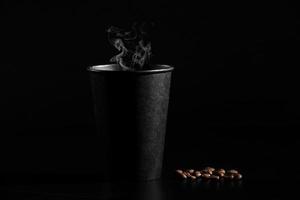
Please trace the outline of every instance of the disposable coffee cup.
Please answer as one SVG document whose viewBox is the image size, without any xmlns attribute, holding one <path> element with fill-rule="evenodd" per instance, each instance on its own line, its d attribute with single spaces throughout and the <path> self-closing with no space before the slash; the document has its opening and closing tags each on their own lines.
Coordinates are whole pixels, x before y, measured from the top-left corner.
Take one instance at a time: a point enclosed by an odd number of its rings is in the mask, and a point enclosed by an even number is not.
<svg viewBox="0 0 300 200">
<path fill-rule="evenodd" d="M 94 102 L 95 120 L 97 128 L 97 140 L 99 140 L 98 157 L 100 161 L 99 172 L 104 179 L 128 179 L 151 180 L 160 178 L 162 171 L 168 109 L 171 78 L 173 67 L 166 65 L 153 65 L 150 69 L 144 70 L 130 71 L 124 70 L 117 64 L 93 66 L 88 68 L 93 94 Z"/>
</svg>

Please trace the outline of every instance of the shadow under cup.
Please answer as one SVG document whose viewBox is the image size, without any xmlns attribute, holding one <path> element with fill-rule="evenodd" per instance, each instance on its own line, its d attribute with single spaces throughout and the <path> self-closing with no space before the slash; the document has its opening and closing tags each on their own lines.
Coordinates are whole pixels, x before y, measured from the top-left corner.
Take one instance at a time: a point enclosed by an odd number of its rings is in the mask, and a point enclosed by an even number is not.
<svg viewBox="0 0 300 200">
<path fill-rule="evenodd" d="M 129 71 L 125 71 L 115 63 L 110 65 L 93 66 L 88 68 L 90 75 L 94 99 L 94 107 L 96 119 L 97 133 L 97 137 L 99 141 L 98 158 L 100 161 L 99 172 L 104 179 L 129 179 L 150 180 L 160 178 L 162 169 L 166 128 L 169 98 L 171 75 L 173 67 L 165 65 L 155 65 L 149 70 Z"/>
</svg>

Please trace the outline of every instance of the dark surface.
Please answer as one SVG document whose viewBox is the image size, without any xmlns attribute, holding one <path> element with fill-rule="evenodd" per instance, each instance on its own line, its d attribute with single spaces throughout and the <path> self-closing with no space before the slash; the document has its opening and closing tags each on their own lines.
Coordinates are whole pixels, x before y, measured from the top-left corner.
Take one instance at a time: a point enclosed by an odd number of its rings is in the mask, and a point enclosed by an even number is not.
<svg viewBox="0 0 300 200">
<path fill-rule="evenodd" d="M 7 162 L 2 162 L 2 167 L 12 166 L 5 173 L 1 172 L 0 181 L 0 188 L 2 196 L 8 194 L 10 199 L 89 199 L 122 199 L 126 198 L 137 199 L 190 199 L 201 198 L 218 199 L 222 198 L 239 199 L 265 198 L 270 199 L 285 199 L 297 193 L 300 179 L 298 171 L 299 165 L 295 160 L 298 156 L 298 140 L 291 138 L 286 138 L 281 134 L 282 143 L 274 143 L 274 137 L 282 133 L 282 129 L 264 129 L 261 133 L 257 127 L 255 134 L 275 134 L 269 141 L 259 143 L 254 140 L 237 139 L 239 134 L 235 132 L 237 136 L 230 137 L 220 130 L 217 137 L 212 134 L 203 135 L 201 139 L 188 138 L 186 133 L 182 133 L 184 139 L 174 140 L 171 132 L 167 132 L 163 176 L 161 180 L 148 182 L 135 182 L 131 180 L 108 182 L 102 181 L 98 171 L 101 167 L 102 162 L 99 158 L 97 152 L 98 144 L 94 137 L 70 137 L 66 138 L 58 137 L 53 137 L 43 144 L 39 143 L 28 147 L 25 140 L 17 142 L 17 150 L 9 152 L 12 157 L 4 158 Z M 241 182 L 202 182 L 184 181 L 175 177 L 174 170 L 178 168 L 193 168 L 198 169 L 205 166 L 210 166 L 227 168 L 236 168 L 240 170 L 244 177 Z M 119 176 L 132 172 L 123 170 L 123 165 L 127 164 L 127 158 L 120 158 L 123 163 L 116 172 Z M 242 134 L 251 134 L 252 130 L 248 131 L 243 130 Z"/>
<path fill-rule="evenodd" d="M 0 166 L 1 190 L 9 192 L 10 196 L 20 195 L 20 199 L 39 199 L 40 192 L 55 199 L 63 198 L 48 193 L 71 195 L 90 195 L 94 198 L 96 194 L 111 195 L 110 190 L 96 178 L 97 171 L 102 163 L 98 157 L 95 124 L 90 83 L 86 70 L 87 66 L 107 63 L 109 59 L 118 52 L 108 43 L 105 29 L 111 26 L 130 27 L 133 21 L 152 20 L 156 23 L 152 40 L 153 62 L 175 66 L 172 80 L 168 123 L 167 127 L 164 169 L 163 196 L 167 199 L 175 199 L 225 196 L 231 198 L 251 198 L 283 199 L 297 190 L 299 178 L 298 163 L 300 141 L 298 135 L 300 130 L 299 61 L 299 40 L 297 7 L 292 2 L 236 1 L 204 1 L 184 4 L 180 1 L 110 1 L 26 1 L 2 0 L 0 4 L 0 49 L 1 103 Z M 207 165 L 240 169 L 244 175 L 242 189 L 225 190 L 210 192 L 204 189 L 194 189 L 192 185 L 169 180 L 169 173 L 176 168 L 198 168 Z M 116 194 L 115 198 L 121 198 L 129 192 L 131 184 L 124 184 Z M 127 158 L 120 158 L 125 166 Z"/>
<path fill-rule="evenodd" d="M 92 137 L 88 144 L 89 148 L 85 150 L 74 148 L 88 141 L 68 141 L 75 146 L 67 145 L 73 151 L 70 155 L 77 154 L 74 158 L 67 155 L 64 150 L 67 141 L 62 141 L 63 145 L 56 145 L 57 150 L 44 156 L 38 160 L 33 161 L 29 164 L 21 160 L 17 161 L 24 170 L 33 163 L 38 163 L 35 171 L 19 173 L 13 172 L 1 174 L 0 189 L 2 195 L 8 195 L 9 199 L 115 199 L 122 199 L 126 198 L 135 199 L 196 199 L 200 198 L 217 199 L 251 199 L 255 198 L 278 199 L 284 199 L 292 197 L 298 190 L 300 177 L 297 171 L 299 167 L 292 159 L 297 158 L 298 153 L 293 145 L 296 142 L 291 142 L 283 147 L 274 147 L 271 143 L 253 144 L 253 148 L 249 149 L 249 141 L 233 139 L 222 141 L 214 139 L 210 140 L 204 137 L 201 141 L 189 139 L 177 141 L 175 146 L 171 145 L 174 141 L 167 138 L 166 155 L 165 153 L 163 177 L 159 180 L 144 182 L 139 182 L 128 179 L 121 181 L 103 181 L 98 170 L 102 162 L 97 159 L 97 154 L 91 150 L 97 147 L 97 142 L 92 142 Z M 223 182 L 213 181 L 200 181 L 183 180 L 175 176 L 174 170 L 178 168 L 202 168 L 208 166 L 239 169 L 244 176 L 241 181 L 227 181 Z M 120 176 L 131 173 L 131 171 L 125 171 L 122 164 L 116 174 Z M 121 159 L 125 166 L 127 161 L 126 157 Z M 60 151 L 65 153 L 60 156 L 56 151 Z M 46 149 L 39 149 L 45 153 Z M 57 157 L 52 159 L 49 155 Z M 280 133 L 273 130 L 272 133 Z M 167 137 L 171 137 L 170 131 Z M 61 167 L 55 169 L 53 166 Z M 67 161 L 62 160 L 63 156 Z"/>
<path fill-rule="evenodd" d="M 107 183 L 61 184 L 40 184 L 9 186 L 1 191 L 7 191 L 10 199 L 18 198 L 16 199 L 123 199 L 127 198 L 134 199 L 156 200 L 167 199 L 194 199 L 199 198 L 206 199 L 251 199 L 255 198 L 282 199 L 291 197 L 293 189 L 294 191 L 298 185 L 283 185 L 279 183 L 261 182 L 253 182 L 225 183 L 220 184 L 216 183 L 185 182 L 179 181 L 155 181 L 140 183 L 138 184 L 124 181 L 126 182 Z"/>
<path fill-rule="evenodd" d="M 196 199 L 200 198 L 209 199 L 251 199 L 255 198 L 272 199 L 283 199 L 290 198 L 297 193 L 299 185 L 299 179 L 295 178 L 286 172 L 286 179 L 279 178 L 271 171 L 265 170 L 261 170 L 261 172 L 253 174 L 245 172 L 243 180 L 235 181 L 205 181 L 200 179 L 196 180 L 183 180 L 175 177 L 172 171 L 164 173 L 164 177 L 160 180 L 148 181 L 134 181 L 130 180 L 116 181 L 100 181 L 97 174 L 84 174 L 80 173 L 66 174 L 38 174 L 32 175 L 11 174 L 7 176 L 1 176 L 0 194 L 7 199 L 129 199 L 161 200 L 164 199 Z M 131 173 L 119 170 L 120 177 L 124 173 Z"/>
</svg>

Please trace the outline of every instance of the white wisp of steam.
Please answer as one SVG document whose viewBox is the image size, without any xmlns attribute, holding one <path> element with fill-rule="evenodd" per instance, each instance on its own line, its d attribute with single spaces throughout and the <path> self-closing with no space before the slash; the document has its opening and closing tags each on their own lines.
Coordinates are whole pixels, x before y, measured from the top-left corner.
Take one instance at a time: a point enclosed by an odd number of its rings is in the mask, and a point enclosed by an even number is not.
<svg viewBox="0 0 300 200">
<path fill-rule="evenodd" d="M 128 70 L 138 70 L 143 69 L 144 65 L 148 62 L 151 55 L 151 43 L 149 42 L 145 44 L 145 42 L 142 36 L 145 35 L 145 31 L 141 29 L 138 32 L 134 23 L 133 30 L 132 32 L 126 32 L 121 29 L 115 27 L 111 27 L 107 30 L 108 34 L 108 38 L 110 42 L 120 53 L 110 59 L 111 62 L 115 62 L 119 64 L 123 69 Z"/>
</svg>

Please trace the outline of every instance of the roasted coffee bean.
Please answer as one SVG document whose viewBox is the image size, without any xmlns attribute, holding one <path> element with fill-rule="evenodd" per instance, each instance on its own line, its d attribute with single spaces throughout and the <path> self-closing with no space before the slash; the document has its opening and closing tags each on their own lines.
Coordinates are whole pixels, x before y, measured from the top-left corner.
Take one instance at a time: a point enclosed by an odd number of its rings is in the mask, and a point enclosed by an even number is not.
<svg viewBox="0 0 300 200">
<path fill-rule="evenodd" d="M 182 173 L 187 177 L 190 178 L 191 175 L 189 174 L 191 173 L 185 172 Z"/>
<path fill-rule="evenodd" d="M 214 176 L 215 175 L 222 177 L 226 174 L 222 172 L 214 172 Z"/>
<path fill-rule="evenodd" d="M 207 173 L 205 173 L 200 176 L 204 178 L 209 178 L 211 175 Z"/>
<path fill-rule="evenodd" d="M 198 177 L 191 175 L 190 178 L 195 179 Z"/>
<path fill-rule="evenodd" d="M 181 174 L 182 178 L 187 179 L 187 176 L 185 174 Z"/>
<path fill-rule="evenodd" d="M 203 170 L 207 170 L 212 172 L 215 171 L 215 168 L 209 167 L 207 167 Z"/>
<path fill-rule="evenodd" d="M 195 179 L 196 179 L 196 176 L 194 176 L 187 172 L 185 172 L 185 175 L 190 178 Z"/>
<path fill-rule="evenodd" d="M 199 171 L 195 171 L 195 175 L 196 177 L 200 177 L 201 176 L 201 172 Z"/>
<path fill-rule="evenodd" d="M 184 172 L 184 173 L 187 177 L 191 177 L 192 175 L 188 172 Z"/>
<path fill-rule="evenodd" d="M 190 173 L 190 174 L 194 173 L 195 170 L 194 169 L 190 169 L 186 171 Z"/>
<path fill-rule="evenodd" d="M 176 171 L 182 178 L 186 179 L 187 177 L 183 171 L 181 170 L 176 170 Z"/>
<path fill-rule="evenodd" d="M 223 177 L 226 179 L 234 179 L 234 175 L 232 174 L 225 174 Z"/>
<path fill-rule="evenodd" d="M 213 172 L 209 170 L 205 169 L 200 172 L 203 174 L 212 174 Z"/>
<path fill-rule="evenodd" d="M 221 168 L 221 169 L 216 170 L 216 172 L 225 174 L 227 172 L 225 170 Z"/>
<path fill-rule="evenodd" d="M 239 171 L 235 170 L 231 169 L 233 170 L 228 170 L 227 173 L 232 174 L 238 174 L 238 172 Z"/>
<path fill-rule="evenodd" d="M 215 175 L 210 175 L 209 179 L 210 178 L 211 179 L 215 179 L 219 180 L 220 177 Z"/>
<path fill-rule="evenodd" d="M 234 177 L 237 179 L 242 179 L 242 175 L 238 173 L 237 175 L 236 173 Z"/>
</svg>

